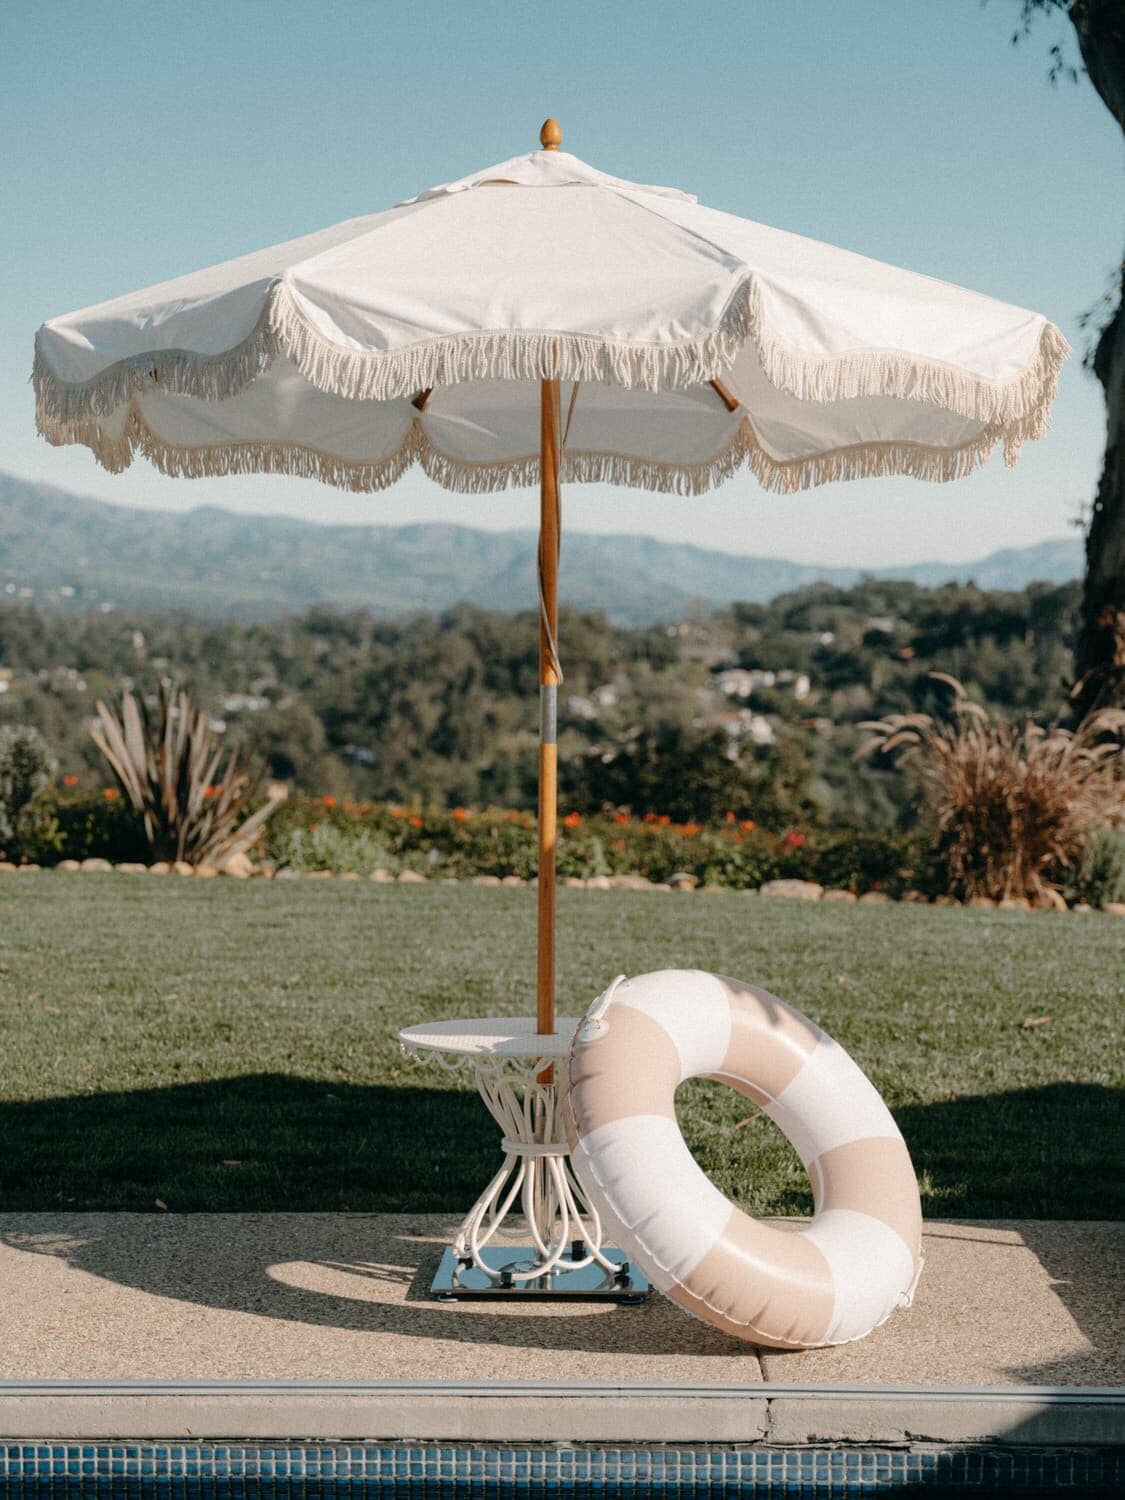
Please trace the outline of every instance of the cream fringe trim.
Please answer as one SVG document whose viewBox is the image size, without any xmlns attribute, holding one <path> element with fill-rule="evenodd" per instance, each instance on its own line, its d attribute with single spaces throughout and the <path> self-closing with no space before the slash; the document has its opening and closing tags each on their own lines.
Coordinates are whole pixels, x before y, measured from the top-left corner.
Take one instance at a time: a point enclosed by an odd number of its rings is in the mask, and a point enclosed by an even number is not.
<svg viewBox="0 0 1125 1500">
<path fill-rule="evenodd" d="M 950 364 L 897 351 L 868 349 L 832 356 L 808 356 L 774 338 L 765 324 L 760 285 L 751 274 L 736 289 L 716 328 L 700 338 L 675 344 L 637 343 L 551 331 L 480 331 L 438 337 L 395 351 L 345 349 L 327 340 L 311 325 L 285 280 L 272 282 L 255 326 L 238 345 L 215 356 L 173 349 L 130 357 L 77 385 L 56 379 L 37 339 L 33 378 L 40 431 L 110 415 L 136 394 L 153 387 L 214 402 L 235 395 L 284 354 L 316 388 L 351 400 L 384 400 L 413 395 L 423 389 L 481 379 L 535 380 L 550 377 L 656 390 L 678 389 L 718 378 L 729 369 L 745 341 L 752 340 L 770 383 L 802 400 L 827 403 L 871 394 L 926 402 L 986 425 L 1006 427 L 1005 440 L 1013 444 L 1042 435 L 1069 345 L 1054 324 L 1044 324 L 1036 356 L 1021 376 L 1002 382 L 990 381 Z"/>
<path fill-rule="evenodd" d="M 186 447 L 165 442 L 149 429 L 135 400 L 131 402 L 122 434 L 113 438 L 96 419 L 66 423 L 49 419 L 40 429 L 51 445 L 81 444 L 90 448 L 101 465 L 112 472 L 124 471 L 138 452 L 166 475 L 195 478 L 257 473 L 277 473 L 312 479 L 357 492 L 375 493 L 391 486 L 417 463 L 433 481 L 453 492 L 480 494 L 539 483 L 538 455 L 493 462 L 463 461 L 436 448 L 415 418 L 398 448 L 380 461 L 355 462 L 311 446 L 270 442 L 238 442 Z M 963 478 L 984 463 L 998 443 L 1005 442 L 1005 463 L 1014 464 L 1019 442 L 998 425 L 985 429 L 970 442 L 950 449 L 905 442 L 873 442 L 829 450 L 796 460 L 775 460 L 761 445 L 748 418 L 744 418 L 731 442 L 706 462 L 684 466 L 617 453 L 563 451 L 560 476 L 565 483 L 599 482 L 682 496 L 701 496 L 747 467 L 765 488 L 777 494 L 792 494 L 824 483 L 901 474 L 935 483 Z"/>
</svg>

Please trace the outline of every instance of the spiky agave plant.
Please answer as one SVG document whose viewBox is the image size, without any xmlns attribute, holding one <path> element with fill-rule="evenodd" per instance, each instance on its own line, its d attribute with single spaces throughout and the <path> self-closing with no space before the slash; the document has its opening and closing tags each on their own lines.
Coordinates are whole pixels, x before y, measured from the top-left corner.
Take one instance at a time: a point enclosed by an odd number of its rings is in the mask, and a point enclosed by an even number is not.
<svg viewBox="0 0 1125 1500">
<path fill-rule="evenodd" d="M 120 713 L 99 700 L 96 705 L 98 718 L 90 733 L 127 799 L 142 819 L 148 840 L 157 857 L 196 865 L 213 862 L 249 848 L 274 808 L 271 802 L 251 814 L 248 810 L 260 791 L 265 769 L 263 763 L 239 744 L 226 749 L 205 715 L 185 689 L 172 693 L 164 682 L 160 683 L 157 714 L 153 719 L 143 701 L 129 691 L 123 692 Z"/>
<path fill-rule="evenodd" d="M 1090 716 L 1073 732 L 1057 726 L 1047 730 L 1029 721 L 1020 726 L 993 721 L 983 707 L 967 698 L 961 682 L 941 672 L 928 675 L 951 691 L 948 717 L 939 720 L 922 713 L 895 715 L 859 725 L 868 735 L 857 755 L 904 753 L 901 758 L 918 780 L 937 835 L 938 854 L 946 870 L 951 892 L 963 897 L 1024 898 L 1045 905 L 1064 874 L 1079 864 L 1086 841 L 1098 827 L 1125 827 L 1125 772 L 1122 755 L 1125 711 L 1107 709 Z"/>
</svg>

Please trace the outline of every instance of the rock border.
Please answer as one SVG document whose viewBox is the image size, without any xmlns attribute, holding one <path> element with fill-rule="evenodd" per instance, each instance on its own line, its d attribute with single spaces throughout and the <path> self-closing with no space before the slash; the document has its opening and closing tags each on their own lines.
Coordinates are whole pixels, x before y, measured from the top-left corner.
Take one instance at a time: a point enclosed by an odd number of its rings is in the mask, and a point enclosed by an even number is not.
<svg viewBox="0 0 1125 1500">
<path fill-rule="evenodd" d="M 1037 908 L 1024 898 L 1007 898 L 997 901 L 979 895 L 964 902 L 944 894 L 932 898 L 920 890 L 908 889 L 896 898 L 878 889 L 860 893 L 844 888 L 826 888 L 814 882 L 791 879 L 772 880 L 757 888 L 740 888 L 700 883 L 691 872 L 677 872 L 661 883 L 633 874 L 561 877 L 560 888 L 599 891 L 617 890 L 765 898 L 866 906 L 912 904 L 969 909 L 1028 911 L 1070 911 L 1085 915 L 1099 910 L 1081 902 L 1069 908 L 1060 894 L 1051 891 L 1049 904 Z M 68 859 L 51 866 L 0 860 L 0 874 L 49 871 L 205 878 L 301 880 L 333 880 L 391 885 L 464 885 L 500 889 L 535 889 L 538 880 L 515 875 L 431 876 L 408 868 L 396 874 L 380 868 L 365 876 L 355 871 L 301 871 L 288 867 L 277 869 L 267 862 L 255 865 L 243 853 L 217 865 L 158 862 L 148 865 L 137 862 L 112 862 L 102 858 Z M 1125 917 L 1125 902 L 1109 902 L 1100 910 L 1106 914 Z"/>
</svg>

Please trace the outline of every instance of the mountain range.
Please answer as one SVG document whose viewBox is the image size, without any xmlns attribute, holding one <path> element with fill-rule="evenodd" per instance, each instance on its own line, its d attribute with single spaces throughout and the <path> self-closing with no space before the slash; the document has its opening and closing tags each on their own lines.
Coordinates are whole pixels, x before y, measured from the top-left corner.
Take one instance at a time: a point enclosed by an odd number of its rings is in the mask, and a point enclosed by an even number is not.
<svg viewBox="0 0 1125 1500">
<path fill-rule="evenodd" d="M 256 618 L 328 604 L 340 609 L 367 608 L 384 615 L 440 610 L 461 601 L 493 609 L 526 609 L 535 603 L 535 536 L 532 531 L 494 532 L 446 523 L 402 525 L 331 525 L 279 516 L 242 515 L 209 505 L 180 513 L 113 505 L 0 473 L 0 600 L 21 599 L 46 607 L 183 609 L 204 616 Z M 930 562 L 873 570 L 800 563 L 772 557 L 743 556 L 637 535 L 570 533 L 565 536 L 559 593 L 576 608 L 602 609 L 618 623 L 635 625 L 671 619 L 738 600 L 761 602 L 819 580 L 845 588 L 866 575 L 911 580 L 923 585 L 973 581 L 983 589 L 1019 589 L 1034 581 L 1061 583 L 1081 574 L 1083 549 L 1077 536 L 992 553 L 971 564 Z"/>
</svg>

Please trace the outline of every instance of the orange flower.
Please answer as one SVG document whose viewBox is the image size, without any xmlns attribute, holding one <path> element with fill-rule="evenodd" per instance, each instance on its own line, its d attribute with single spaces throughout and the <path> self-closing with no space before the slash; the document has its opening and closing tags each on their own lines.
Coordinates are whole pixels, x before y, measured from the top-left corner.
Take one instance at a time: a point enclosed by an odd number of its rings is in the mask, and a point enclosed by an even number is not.
<svg viewBox="0 0 1125 1500">
<path fill-rule="evenodd" d="M 652 824 L 657 822 L 657 815 L 650 811 L 643 814 L 643 821 L 647 824 Z"/>
<path fill-rule="evenodd" d="M 369 814 L 371 811 L 371 804 L 367 803 L 364 803 L 359 805 L 359 812 L 361 816 Z"/>
<path fill-rule="evenodd" d="M 117 788 L 104 788 L 102 794 L 106 801 L 113 801 L 118 799 L 120 794 Z"/>
<path fill-rule="evenodd" d="M 405 810 L 398 806 L 393 806 L 389 810 L 392 817 L 401 818 L 405 815 Z"/>
<path fill-rule="evenodd" d="M 799 849 L 806 843 L 806 835 L 802 833 L 792 830 L 788 830 L 784 836 L 783 842 L 789 847 L 795 849 Z"/>
<path fill-rule="evenodd" d="M 725 821 L 729 824 L 735 823 L 736 819 L 735 815 L 732 810 L 728 810 L 725 814 Z"/>
<path fill-rule="evenodd" d="M 576 812 L 570 812 L 562 820 L 564 826 L 571 829 L 576 828 L 580 825 L 582 820 L 580 815 Z"/>
<path fill-rule="evenodd" d="M 513 824 L 521 822 L 522 815 L 518 811 L 510 810 L 504 814 L 506 821 Z"/>
<path fill-rule="evenodd" d="M 326 795 L 321 799 L 324 806 L 330 808 L 337 806 L 337 798 L 332 795 Z"/>
<path fill-rule="evenodd" d="M 613 821 L 617 824 L 628 824 L 630 821 L 630 814 L 623 812 L 616 812 L 613 816 Z"/>
<path fill-rule="evenodd" d="M 79 777 L 73 774 L 67 774 L 62 777 L 62 783 L 64 787 L 71 788 L 75 787 L 78 783 Z"/>
<path fill-rule="evenodd" d="M 739 822 L 739 828 L 744 832 L 750 832 L 754 830 L 756 826 L 755 820 L 747 819 Z"/>
<path fill-rule="evenodd" d="M 659 815 L 656 820 L 657 824 L 662 827 L 670 825 L 671 821 L 670 815 Z"/>
<path fill-rule="evenodd" d="M 462 807 L 456 807 L 451 812 L 451 817 L 454 822 L 464 822 L 468 820 L 470 816 L 469 811 Z"/>
<path fill-rule="evenodd" d="M 424 826 L 422 817 L 412 816 L 409 819 L 409 825 L 415 828 L 420 828 Z"/>
<path fill-rule="evenodd" d="M 701 831 L 701 825 L 693 823 L 688 823 L 682 826 L 682 832 L 685 837 L 693 837 Z"/>
</svg>

